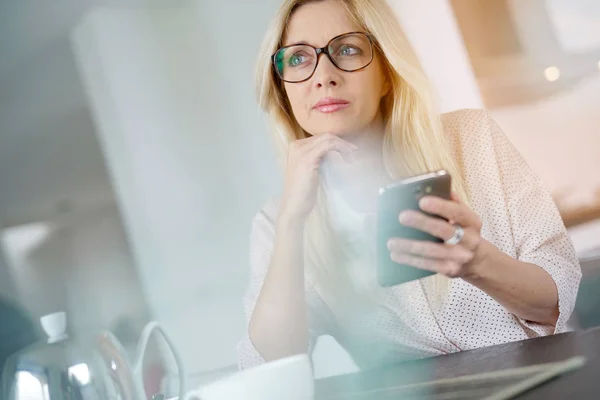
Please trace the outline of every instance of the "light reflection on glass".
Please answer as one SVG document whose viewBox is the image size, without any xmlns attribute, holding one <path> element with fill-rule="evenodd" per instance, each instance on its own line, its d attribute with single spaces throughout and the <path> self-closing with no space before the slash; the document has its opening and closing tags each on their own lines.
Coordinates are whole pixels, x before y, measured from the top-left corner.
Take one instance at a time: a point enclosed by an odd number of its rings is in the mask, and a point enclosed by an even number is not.
<svg viewBox="0 0 600 400">
<path fill-rule="evenodd" d="M 32 400 L 49 399 L 43 389 L 42 384 L 38 378 L 31 373 L 27 371 L 19 371 L 16 376 L 17 382 L 16 386 L 17 398 L 21 400 Z"/>
<path fill-rule="evenodd" d="M 90 383 L 90 374 L 89 369 L 87 365 L 82 363 L 80 364 L 74 365 L 68 368 L 68 372 L 70 377 L 74 377 L 78 381 L 81 386 L 84 386 Z"/>
</svg>

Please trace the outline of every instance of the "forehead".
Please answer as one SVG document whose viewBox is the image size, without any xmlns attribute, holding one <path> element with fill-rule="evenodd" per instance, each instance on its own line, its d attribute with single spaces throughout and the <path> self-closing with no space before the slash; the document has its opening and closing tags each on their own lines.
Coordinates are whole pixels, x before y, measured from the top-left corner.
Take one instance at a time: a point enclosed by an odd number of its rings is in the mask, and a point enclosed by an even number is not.
<svg viewBox="0 0 600 400">
<path fill-rule="evenodd" d="M 296 43 L 307 43 L 316 47 L 321 47 L 326 45 L 331 38 L 349 32 L 363 30 L 352 19 L 348 14 L 344 5 L 338 0 L 327 0 L 323 1 L 317 1 L 303 5 L 296 9 L 289 21 L 286 30 L 283 40 L 283 46 Z"/>
</svg>

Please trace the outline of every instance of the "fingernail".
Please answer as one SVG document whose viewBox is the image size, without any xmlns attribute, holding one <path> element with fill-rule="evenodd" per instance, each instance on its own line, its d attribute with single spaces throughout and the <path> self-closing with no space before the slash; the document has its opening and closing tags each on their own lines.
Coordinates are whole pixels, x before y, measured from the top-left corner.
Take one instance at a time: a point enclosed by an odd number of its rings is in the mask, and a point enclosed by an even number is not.
<svg viewBox="0 0 600 400">
<path fill-rule="evenodd" d="M 400 214 L 399 219 L 400 223 L 404 224 L 409 223 L 411 219 L 410 214 L 404 212 Z"/>
<path fill-rule="evenodd" d="M 420 200 L 419 204 L 421 208 L 426 207 L 430 207 L 432 202 L 431 203 L 431 199 L 427 197 L 425 197 Z"/>
</svg>

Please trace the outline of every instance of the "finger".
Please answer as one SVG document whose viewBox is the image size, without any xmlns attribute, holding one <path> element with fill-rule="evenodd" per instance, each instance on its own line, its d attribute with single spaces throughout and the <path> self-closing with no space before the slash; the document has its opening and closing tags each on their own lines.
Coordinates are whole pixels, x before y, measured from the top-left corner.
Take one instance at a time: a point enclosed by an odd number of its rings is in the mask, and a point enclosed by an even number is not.
<svg viewBox="0 0 600 400">
<path fill-rule="evenodd" d="M 420 269 L 433 272 L 440 272 L 442 262 L 438 260 L 432 259 L 423 258 L 403 253 L 395 252 L 390 252 L 390 256 L 391 260 L 399 264 L 404 265 L 408 265 Z"/>
<path fill-rule="evenodd" d="M 459 244 L 453 246 L 460 246 L 465 248 L 469 250 L 474 250 L 478 248 L 481 238 L 480 232 L 473 228 L 463 228 L 464 232 L 463 236 Z M 452 246 L 454 245 L 449 245 Z"/>
<path fill-rule="evenodd" d="M 395 262 L 402 265 L 407 265 L 424 270 L 442 274 L 452 278 L 461 276 L 462 267 L 455 262 L 448 260 L 438 260 L 418 257 L 401 253 L 391 252 L 390 255 L 391 259 Z"/>
<path fill-rule="evenodd" d="M 340 140 L 332 139 L 326 139 L 316 144 L 302 156 L 307 158 L 311 164 L 318 166 L 325 156 L 330 152 L 335 151 L 341 154 L 344 159 L 348 161 L 352 161 L 352 154 L 356 146 L 352 147 L 349 147 L 350 143 L 349 143 L 338 138 Z"/>
<path fill-rule="evenodd" d="M 454 201 L 461 204 L 464 204 L 460 198 L 457 192 L 453 190 L 452 190 L 450 196 L 452 201 Z"/>
<path fill-rule="evenodd" d="M 342 149 L 346 149 L 349 153 L 358 149 L 357 146 L 337 136 L 332 134 L 327 133 L 316 136 L 313 136 L 310 141 L 305 142 L 302 149 L 304 153 L 308 153 L 317 148 L 324 148 L 322 147 L 330 148 L 335 146 Z"/>
<path fill-rule="evenodd" d="M 413 210 L 407 210 L 400 213 L 399 220 L 402 225 L 414 228 L 420 230 L 440 239 L 446 241 L 453 237 L 456 231 L 456 227 L 447 221 L 442 219 L 426 215 L 421 212 Z M 473 228 L 463 227 L 464 232 L 460 244 L 468 250 L 476 249 L 480 241 L 481 237 L 479 232 L 480 228 L 478 227 Z"/>
<path fill-rule="evenodd" d="M 445 241 L 454 236 L 455 231 L 455 227 L 448 222 L 442 219 L 425 215 L 425 214 L 419 211 L 411 210 L 405 210 L 399 216 L 399 221 L 402 225 L 420 230 Z"/>
<path fill-rule="evenodd" d="M 424 258 L 428 258 L 440 260 L 449 260 L 454 261 L 462 265 L 468 263 L 472 260 L 474 255 L 473 252 L 462 246 L 458 245 L 449 245 L 425 241 L 408 240 L 399 238 L 395 238 L 388 241 L 388 249 L 393 252 L 404 253 Z"/>
<path fill-rule="evenodd" d="M 464 227 L 480 227 L 480 222 L 479 217 L 470 209 L 465 205 L 451 200 L 447 200 L 434 196 L 424 196 L 419 203 L 419 207 L 424 211 L 428 213 L 440 216 L 457 223 Z"/>
</svg>

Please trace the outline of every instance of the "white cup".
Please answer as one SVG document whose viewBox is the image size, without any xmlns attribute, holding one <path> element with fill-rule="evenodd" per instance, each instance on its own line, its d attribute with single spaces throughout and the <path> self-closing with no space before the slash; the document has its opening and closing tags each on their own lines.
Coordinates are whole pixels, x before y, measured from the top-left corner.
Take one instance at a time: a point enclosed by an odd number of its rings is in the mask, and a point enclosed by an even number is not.
<svg viewBox="0 0 600 400">
<path fill-rule="evenodd" d="M 314 396 L 314 385 L 313 374 L 310 361 L 306 353 L 270 362 L 238 372 L 228 377 L 190 392 L 186 395 L 185 400 L 237 400 L 241 399 L 248 400 L 312 400 Z"/>
</svg>

